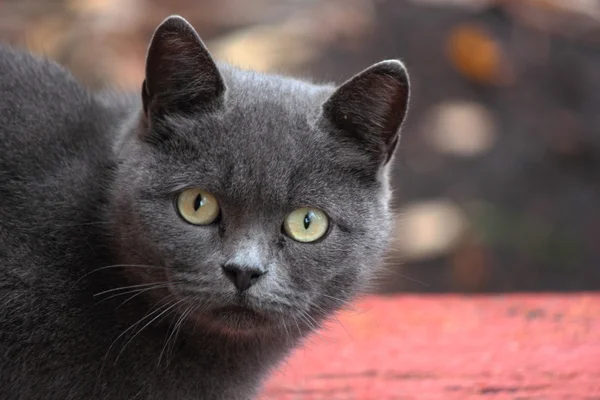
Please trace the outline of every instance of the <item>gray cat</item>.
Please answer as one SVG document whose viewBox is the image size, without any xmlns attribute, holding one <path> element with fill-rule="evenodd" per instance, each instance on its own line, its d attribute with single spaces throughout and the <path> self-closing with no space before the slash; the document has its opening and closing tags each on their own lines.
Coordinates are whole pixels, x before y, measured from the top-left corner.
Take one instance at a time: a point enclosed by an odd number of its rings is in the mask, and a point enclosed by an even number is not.
<svg viewBox="0 0 600 400">
<path fill-rule="evenodd" d="M 266 375 L 305 337 L 364 288 L 374 274 L 387 245 L 392 223 L 389 205 L 388 171 L 408 105 L 409 81 L 402 63 L 393 60 L 377 63 L 340 86 L 317 85 L 285 77 L 243 71 L 224 64 L 216 64 L 191 25 L 175 15 L 158 26 L 148 50 L 145 80 L 139 97 L 89 92 L 57 64 L 10 48 L 0 47 L 0 400 L 75 399 L 225 399 L 238 400 L 255 398 Z"/>
</svg>

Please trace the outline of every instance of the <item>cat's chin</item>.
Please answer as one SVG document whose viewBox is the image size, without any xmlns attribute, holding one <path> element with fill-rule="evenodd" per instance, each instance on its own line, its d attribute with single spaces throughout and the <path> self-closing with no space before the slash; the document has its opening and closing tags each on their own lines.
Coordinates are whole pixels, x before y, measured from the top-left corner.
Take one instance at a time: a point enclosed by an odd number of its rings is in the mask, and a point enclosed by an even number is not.
<svg viewBox="0 0 600 400">
<path fill-rule="evenodd" d="M 221 307 L 206 311 L 197 317 L 198 322 L 204 326 L 222 333 L 235 336 L 250 336 L 264 334 L 275 327 L 275 321 L 246 307 L 235 305 Z"/>
</svg>

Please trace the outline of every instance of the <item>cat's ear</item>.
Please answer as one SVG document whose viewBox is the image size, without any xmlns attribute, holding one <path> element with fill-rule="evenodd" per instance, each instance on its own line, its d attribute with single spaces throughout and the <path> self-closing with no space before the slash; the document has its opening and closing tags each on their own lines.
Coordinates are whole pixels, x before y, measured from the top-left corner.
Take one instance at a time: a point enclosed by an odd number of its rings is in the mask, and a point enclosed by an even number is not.
<svg viewBox="0 0 600 400">
<path fill-rule="evenodd" d="M 190 112 L 197 108 L 218 105 L 223 98 L 226 88 L 223 78 L 208 50 L 193 27 L 183 18 L 179 16 L 170 16 L 157 27 L 148 49 L 146 63 L 146 75 L 142 90 L 143 109 L 146 115 L 159 115 L 172 112 Z"/>
<path fill-rule="evenodd" d="M 402 63 L 396 60 L 387 60 L 375 64 L 359 73 L 341 85 L 325 102 L 322 107 L 323 117 L 330 122 L 339 133 L 356 142 L 363 148 L 375 156 L 382 163 L 387 163 L 393 154 L 398 142 L 400 128 L 405 118 L 408 106 L 410 89 L 408 74 Z"/>
</svg>

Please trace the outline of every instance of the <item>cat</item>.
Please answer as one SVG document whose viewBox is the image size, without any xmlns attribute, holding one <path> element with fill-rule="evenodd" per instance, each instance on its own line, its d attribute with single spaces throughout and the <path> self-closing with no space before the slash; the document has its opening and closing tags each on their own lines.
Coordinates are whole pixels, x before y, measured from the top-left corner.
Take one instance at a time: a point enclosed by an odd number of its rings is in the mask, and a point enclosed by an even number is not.
<svg viewBox="0 0 600 400">
<path fill-rule="evenodd" d="M 145 77 L 140 94 L 123 94 L 107 91 L 93 94 L 57 63 L 4 45 L 0 51 L 0 398 L 4 400 L 129 399 L 185 400 L 198 399 L 254 400 L 267 376 L 303 339 L 362 291 L 376 273 L 389 242 L 393 219 L 390 210 L 389 170 L 409 103 L 409 77 L 401 61 L 387 60 L 372 65 L 339 86 L 244 70 L 214 60 L 193 27 L 177 14 L 164 20 L 155 30 L 147 52 Z"/>
</svg>

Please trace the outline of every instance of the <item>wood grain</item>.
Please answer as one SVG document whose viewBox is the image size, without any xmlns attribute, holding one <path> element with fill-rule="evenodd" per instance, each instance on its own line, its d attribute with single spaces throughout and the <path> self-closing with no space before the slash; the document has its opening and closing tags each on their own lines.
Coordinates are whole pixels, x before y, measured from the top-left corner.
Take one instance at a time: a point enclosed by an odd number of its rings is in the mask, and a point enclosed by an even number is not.
<svg viewBox="0 0 600 400">
<path fill-rule="evenodd" d="M 273 376 L 262 396 L 263 400 L 311 400 L 456 399 L 600 399 L 600 294 L 582 294 L 564 295 L 543 294 L 539 295 L 510 295 L 458 296 L 454 295 L 374 297 L 359 302 L 353 311 L 344 313 L 323 332 L 297 351 L 285 366 Z"/>
</svg>

